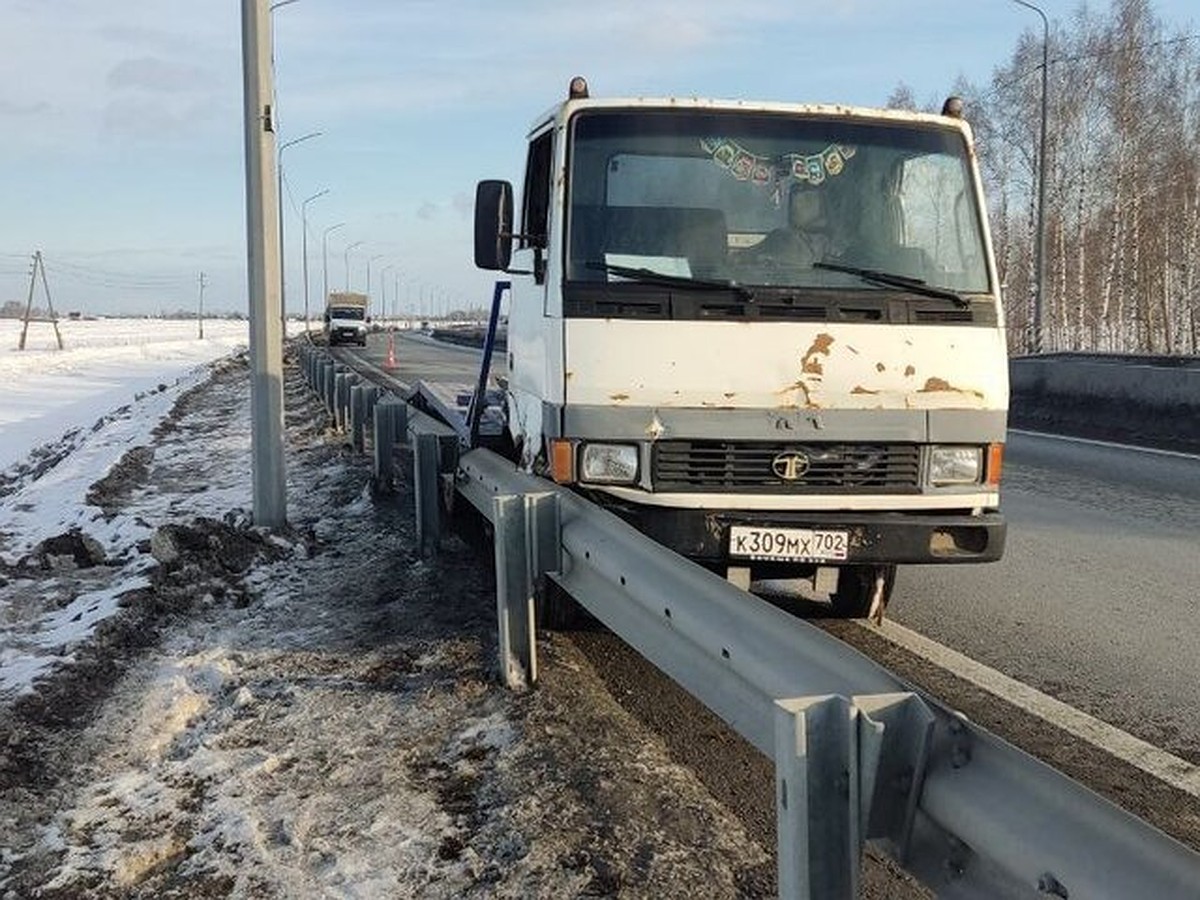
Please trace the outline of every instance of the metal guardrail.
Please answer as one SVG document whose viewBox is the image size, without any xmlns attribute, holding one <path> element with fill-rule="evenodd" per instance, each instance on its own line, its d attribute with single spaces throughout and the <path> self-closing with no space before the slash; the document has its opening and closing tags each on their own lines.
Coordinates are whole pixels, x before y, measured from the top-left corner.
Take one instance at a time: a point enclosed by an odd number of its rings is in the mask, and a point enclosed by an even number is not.
<svg viewBox="0 0 1200 900">
<path fill-rule="evenodd" d="M 863 841 L 873 840 L 939 895 L 948 898 L 1195 898 L 1200 892 L 1200 856 L 1129 813 L 944 707 L 837 640 L 646 539 L 626 523 L 569 491 L 518 471 L 506 460 L 483 449 L 460 454 L 441 423 L 410 414 L 406 425 L 414 450 L 418 519 L 427 551 L 434 548 L 439 504 L 449 484 L 494 524 L 501 676 L 513 687 L 537 680 L 534 604 L 538 579 L 550 577 L 630 645 L 714 711 L 775 763 L 780 897 L 792 898 L 850 898 L 856 896 Z M 310 384 L 329 387 L 328 364 L 305 362 Z"/>
</svg>

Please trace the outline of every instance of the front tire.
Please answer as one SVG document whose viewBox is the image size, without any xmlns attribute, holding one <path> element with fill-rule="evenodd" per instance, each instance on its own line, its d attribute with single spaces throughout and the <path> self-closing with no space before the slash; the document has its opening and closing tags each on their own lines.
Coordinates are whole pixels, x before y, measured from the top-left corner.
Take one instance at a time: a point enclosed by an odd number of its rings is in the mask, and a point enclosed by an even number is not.
<svg viewBox="0 0 1200 900">
<path fill-rule="evenodd" d="M 829 596 L 834 615 L 841 618 L 866 618 L 870 612 L 878 578 L 882 575 L 883 579 L 882 606 L 886 607 L 895 583 L 897 567 L 894 563 L 882 565 L 866 565 L 842 567 L 839 572 L 837 589 Z"/>
</svg>

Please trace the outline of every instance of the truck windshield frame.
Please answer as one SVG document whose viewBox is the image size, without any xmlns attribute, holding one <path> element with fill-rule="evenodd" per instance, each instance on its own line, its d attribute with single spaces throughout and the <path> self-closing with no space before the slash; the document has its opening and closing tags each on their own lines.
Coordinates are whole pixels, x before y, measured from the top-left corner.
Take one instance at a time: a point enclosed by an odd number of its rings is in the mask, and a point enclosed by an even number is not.
<svg viewBox="0 0 1200 900">
<path fill-rule="evenodd" d="M 861 305 L 865 290 L 887 298 L 905 294 L 901 284 L 867 284 L 845 268 L 881 271 L 970 299 L 994 299 L 981 207 L 966 139 L 958 128 L 933 123 L 745 110 L 606 108 L 578 110 L 570 120 L 563 271 L 564 315 L 585 315 L 598 307 L 597 298 L 639 293 L 639 285 L 620 275 L 622 267 L 676 277 L 670 306 L 685 310 L 686 279 L 746 286 L 745 302 L 778 292 L 804 293 L 832 310 L 842 298 Z M 994 307 L 984 318 L 995 323 Z"/>
</svg>

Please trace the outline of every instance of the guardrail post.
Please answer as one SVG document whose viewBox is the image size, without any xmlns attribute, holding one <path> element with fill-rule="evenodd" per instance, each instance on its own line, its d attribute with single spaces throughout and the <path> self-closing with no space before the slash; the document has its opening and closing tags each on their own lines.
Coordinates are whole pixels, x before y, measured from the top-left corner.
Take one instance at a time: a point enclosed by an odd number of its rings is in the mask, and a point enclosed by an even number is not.
<svg viewBox="0 0 1200 900">
<path fill-rule="evenodd" d="M 334 412 L 334 395 L 335 379 L 338 366 L 331 360 L 327 360 L 325 367 L 322 394 L 322 398 L 328 414 L 332 416 Z"/>
<path fill-rule="evenodd" d="M 325 359 L 324 355 L 320 353 L 314 352 L 310 365 L 310 385 L 315 394 L 321 395 L 323 388 L 324 369 Z"/>
<path fill-rule="evenodd" d="M 497 595 L 498 643 L 501 681 L 510 689 L 521 689 L 536 682 L 537 670 L 534 617 L 534 602 L 531 577 L 529 529 L 530 519 L 526 495 L 507 495 L 493 498 L 494 548 Z"/>
<path fill-rule="evenodd" d="M 536 644 L 536 619 L 534 594 L 544 574 L 561 570 L 560 509 L 559 498 L 552 493 L 495 496 L 491 517 L 495 530 L 495 555 L 500 678 L 509 689 L 520 689 L 535 684 L 538 679 Z"/>
<path fill-rule="evenodd" d="M 429 432 L 416 432 L 414 436 L 414 486 L 418 545 L 422 556 L 430 556 L 436 552 L 440 537 L 440 500 L 439 439 L 437 435 Z"/>
<path fill-rule="evenodd" d="M 376 489 L 384 492 L 391 491 L 394 485 L 394 474 L 393 451 L 395 443 L 404 437 L 407 426 L 407 405 L 398 398 L 389 394 L 380 399 L 375 408 L 373 435 L 373 476 Z"/>
<path fill-rule="evenodd" d="M 353 384 L 350 388 L 349 418 L 350 428 L 351 445 L 356 452 L 362 452 L 364 447 L 365 394 L 366 388 L 360 384 Z"/>
<path fill-rule="evenodd" d="M 883 729 L 876 770 L 861 779 L 861 819 L 866 839 L 886 838 L 892 843 L 894 857 L 902 863 L 907 861 L 919 799 L 930 752 L 936 719 L 923 700 L 913 693 L 895 693 L 853 697 L 854 704 L 862 714 L 859 721 L 879 723 Z M 876 735 L 860 730 L 860 738 L 875 743 Z"/>
<path fill-rule="evenodd" d="M 334 429 L 340 433 L 345 433 L 347 429 L 347 421 L 346 408 L 352 375 L 349 370 L 344 367 L 340 367 L 335 377 L 333 404 Z"/>
<path fill-rule="evenodd" d="M 367 434 L 372 433 L 376 406 L 383 392 L 378 386 L 367 384 L 364 388 L 364 410 L 363 421 L 364 441 Z M 403 437 L 403 428 L 398 433 L 398 437 Z"/>
<path fill-rule="evenodd" d="M 775 744 L 779 896 L 788 900 L 856 900 L 862 841 L 860 827 L 860 786 L 857 711 L 847 698 L 832 695 L 775 701 Z"/>
</svg>

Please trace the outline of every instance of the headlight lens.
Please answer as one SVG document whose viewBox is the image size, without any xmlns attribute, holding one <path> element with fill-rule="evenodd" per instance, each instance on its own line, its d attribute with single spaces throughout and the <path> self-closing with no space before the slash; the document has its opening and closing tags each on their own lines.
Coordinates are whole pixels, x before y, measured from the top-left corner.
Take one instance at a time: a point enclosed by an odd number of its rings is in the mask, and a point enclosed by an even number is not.
<svg viewBox="0 0 1200 900">
<path fill-rule="evenodd" d="M 936 486 L 979 483 L 981 477 L 982 467 L 982 451 L 980 447 L 960 446 L 932 446 L 930 454 L 929 483 Z"/>
<path fill-rule="evenodd" d="M 638 470 L 638 448 L 634 445 L 590 443 L 583 445 L 580 468 L 580 480 L 585 482 L 602 483 L 632 483 L 636 481 Z"/>
</svg>

